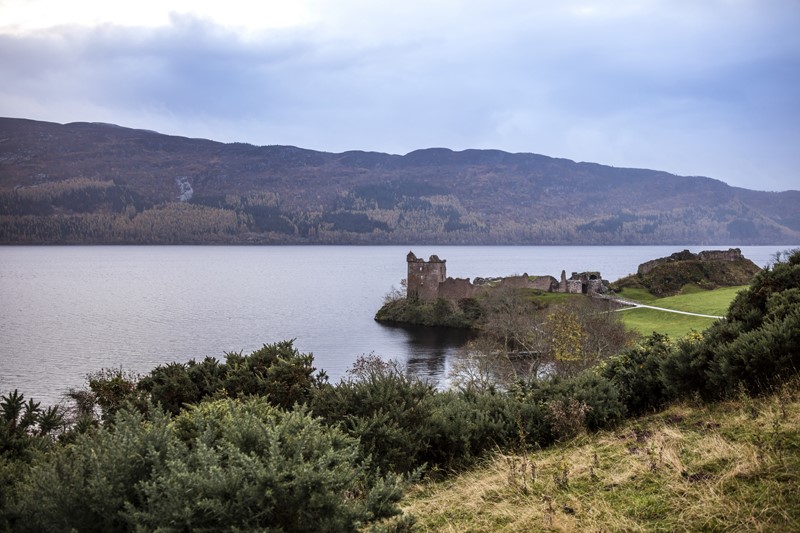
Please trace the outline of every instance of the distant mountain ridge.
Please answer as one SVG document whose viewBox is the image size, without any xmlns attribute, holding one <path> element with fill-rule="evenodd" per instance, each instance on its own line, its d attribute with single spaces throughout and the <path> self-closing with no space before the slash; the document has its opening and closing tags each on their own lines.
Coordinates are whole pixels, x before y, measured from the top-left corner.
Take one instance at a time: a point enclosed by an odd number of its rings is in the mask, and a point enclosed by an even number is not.
<svg viewBox="0 0 800 533">
<path fill-rule="evenodd" d="M 60 124 L 0 117 L 0 243 L 349 243 L 528 244 L 779 244 L 800 242 L 800 191 L 765 192 L 736 188 L 711 178 L 678 176 L 660 171 L 612 167 L 532 154 L 485 150 L 420 149 L 402 156 L 360 151 L 329 153 L 288 146 L 258 146 L 187 138 L 99 123 Z"/>
</svg>

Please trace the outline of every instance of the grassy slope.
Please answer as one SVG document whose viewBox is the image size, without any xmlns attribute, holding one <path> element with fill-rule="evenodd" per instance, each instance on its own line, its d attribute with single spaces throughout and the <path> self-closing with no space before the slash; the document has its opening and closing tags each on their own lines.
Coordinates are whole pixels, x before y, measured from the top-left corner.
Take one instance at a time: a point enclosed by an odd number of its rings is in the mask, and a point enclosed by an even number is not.
<svg viewBox="0 0 800 533">
<path fill-rule="evenodd" d="M 730 303 L 738 291 L 746 287 L 728 287 L 707 291 L 688 284 L 679 295 L 663 298 L 656 298 L 644 289 L 626 288 L 619 296 L 649 305 L 689 312 L 720 316 L 725 314 Z M 665 333 L 673 337 L 682 337 L 693 330 L 701 331 L 711 325 L 715 319 L 670 313 L 649 309 L 631 309 L 622 312 L 623 321 L 628 327 L 648 336 L 653 332 Z"/>
<path fill-rule="evenodd" d="M 685 336 L 693 331 L 701 331 L 709 327 L 716 319 L 691 316 L 665 312 L 656 310 L 640 308 L 621 311 L 622 320 L 626 327 L 634 330 L 643 335 L 649 335 L 655 332 L 666 334 L 675 339 Z"/>
<path fill-rule="evenodd" d="M 745 531 L 800 531 L 800 418 L 797 384 L 768 398 L 733 401 L 706 406 L 680 404 L 658 414 L 636 420 L 614 431 L 585 435 L 565 444 L 527 454 L 497 455 L 478 468 L 439 482 L 421 483 L 409 492 L 403 503 L 404 509 L 416 517 L 419 532 L 515 531 L 557 530 L 562 531 L 687 531 L 710 530 Z"/>
</svg>

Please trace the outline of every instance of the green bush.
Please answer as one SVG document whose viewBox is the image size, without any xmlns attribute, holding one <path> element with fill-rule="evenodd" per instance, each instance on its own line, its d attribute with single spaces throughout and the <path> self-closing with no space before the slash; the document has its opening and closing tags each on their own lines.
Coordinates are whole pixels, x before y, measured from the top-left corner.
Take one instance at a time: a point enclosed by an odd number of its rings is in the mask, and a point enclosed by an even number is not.
<svg viewBox="0 0 800 533">
<path fill-rule="evenodd" d="M 764 269 L 754 277 L 749 288 L 739 292 L 730 305 L 726 317 L 728 321 L 740 323 L 744 332 L 759 328 L 768 312 L 767 308 L 768 302 L 774 294 L 800 288 L 800 250 L 796 250 L 789 255 L 788 260 L 776 263 L 770 268 Z"/>
<path fill-rule="evenodd" d="M 160 366 L 151 371 L 149 375 L 142 378 L 138 384 L 140 390 L 147 391 L 150 395 L 151 400 L 165 410 L 173 414 L 178 414 L 184 405 L 200 402 L 209 392 L 203 393 L 198 385 L 190 374 L 191 362 L 188 364 L 172 363 Z M 222 385 L 219 378 L 213 385 L 213 390 L 217 389 Z"/>
<path fill-rule="evenodd" d="M 372 522 L 400 513 L 396 505 L 404 485 L 395 477 L 375 477 L 360 458 L 357 441 L 311 417 L 305 409 L 287 412 L 270 405 L 264 397 L 245 401 L 223 400 L 198 404 L 173 420 L 153 409 L 150 422 L 137 412 L 120 411 L 113 426 L 79 437 L 75 443 L 42 458 L 17 484 L 16 496 L 6 513 L 14 531 L 210 531 L 229 530 L 300 531 L 355 531 Z"/>
<path fill-rule="evenodd" d="M 246 356 L 241 353 L 228 353 L 224 364 L 209 356 L 199 363 L 192 360 L 185 364 L 175 363 L 159 366 L 138 382 L 138 388 L 149 393 L 151 401 L 173 414 L 178 414 L 184 406 L 197 403 L 206 398 L 217 397 L 241 398 L 252 395 L 268 396 L 272 404 L 289 409 L 296 403 L 304 404 L 309 401 L 313 389 L 326 380 L 324 373 L 316 373 L 313 364 L 313 355 L 300 353 L 294 346 L 291 340 L 266 345 Z"/>
<path fill-rule="evenodd" d="M 558 399 L 560 395 L 584 404 L 589 408 L 586 414 L 586 426 L 588 430 L 593 431 L 614 426 L 623 420 L 627 415 L 625 405 L 620 397 L 619 391 L 613 382 L 597 374 L 593 369 L 582 373 L 572 379 L 563 381 L 562 387 L 556 387 L 553 393 L 553 399 Z"/>
<path fill-rule="evenodd" d="M 429 466 L 450 469 L 468 466 L 477 458 L 492 450 L 506 447 L 518 438 L 519 428 L 516 422 L 519 407 L 511 395 L 497 392 L 450 391 L 436 394 L 432 402 L 432 412 L 425 428 L 425 439 L 428 447 L 420 457 Z"/>
<path fill-rule="evenodd" d="M 17 483 L 14 501 L 7 510 L 14 531 L 121 531 L 134 530 L 128 516 L 131 509 L 141 507 L 143 501 L 139 483 L 151 477 L 156 469 L 163 466 L 168 449 L 177 443 L 171 438 L 166 418 L 155 413 L 152 422 L 145 425 L 141 413 L 124 411 L 117 413 L 114 431 L 103 429 L 78 436 L 74 444 L 59 448 L 36 462 L 31 470 Z"/>
<path fill-rule="evenodd" d="M 15 484 L 28 467 L 28 463 L 39 454 L 45 453 L 54 446 L 55 437 L 64 427 L 64 415 L 60 408 L 55 406 L 42 408 L 39 402 L 29 399 L 26 403 L 24 395 L 17 390 L 8 394 L 0 397 L 0 531 L 11 530 L 10 517 L 1 511 L 10 505 Z"/>
<path fill-rule="evenodd" d="M 328 423 L 359 439 L 363 458 L 371 457 L 376 468 L 381 472 L 412 472 L 420 465 L 419 456 L 426 446 L 423 436 L 431 414 L 431 399 L 435 393 L 434 388 L 429 384 L 406 376 L 396 364 L 384 362 L 374 356 L 359 358 L 349 378 L 337 384 L 320 387 L 316 392 L 311 404 L 314 414 L 320 416 Z"/>
<path fill-rule="evenodd" d="M 601 375 L 613 382 L 619 394 L 620 400 L 625 406 L 626 412 L 630 415 L 636 415 L 661 408 L 673 397 L 665 386 L 661 373 L 662 364 L 670 357 L 672 349 L 669 338 L 665 335 L 655 333 L 635 347 L 627 349 L 621 353 L 608 359 L 599 366 Z"/>
<path fill-rule="evenodd" d="M 760 328 L 742 334 L 734 341 L 717 347 L 713 366 L 709 374 L 709 382 L 721 394 L 732 394 L 741 383 L 750 394 L 757 394 L 770 391 L 791 376 L 797 375 L 800 370 L 800 306 L 795 305 L 793 309 L 780 319 L 768 318 Z"/>
<path fill-rule="evenodd" d="M 738 335 L 739 325 L 727 322 L 716 322 L 700 336 L 691 336 L 680 339 L 676 344 L 672 353 L 661 363 L 661 375 L 664 386 L 668 394 L 677 398 L 683 398 L 698 394 L 704 399 L 711 400 L 716 396 L 716 391 L 709 383 L 709 374 L 713 361 L 717 342 L 711 339 L 720 339 L 726 337 L 734 338 Z"/>
<path fill-rule="evenodd" d="M 145 408 L 146 399 L 137 386 L 138 376 L 120 369 L 103 369 L 88 376 L 88 382 L 92 398 L 96 406 L 100 408 L 102 421 L 111 420 L 119 410 L 129 406 L 141 410 Z"/>
<path fill-rule="evenodd" d="M 561 402 L 565 405 L 573 401 L 586 406 L 584 420 L 586 428 L 591 431 L 614 426 L 628 415 L 619 391 L 614 382 L 603 376 L 595 369 L 589 369 L 573 377 L 565 378 L 558 376 L 543 380 L 535 380 L 519 383 L 516 390 L 525 400 L 548 410 L 547 406 L 553 402 Z M 553 430 L 551 418 L 549 434 L 541 430 L 542 442 L 548 444 L 555 440 L 557 432 Z"/>
<path fill-rule="evenodd" d="M 243 397 L 249 395 L 268 396 L 272 404 L 289 409 L 295 404 L 303 404 L 310 401 L 313 389 L 326 379 L 323 373 L 314 375 L 313 355 L 300 353 L 294 346 L 292 341 L 283 341 L 272 344 L 268 344 L 246 356 L 235 353 L 226 354 L 226 365 L 223 385 L 230 397 Z"/>
</svg>

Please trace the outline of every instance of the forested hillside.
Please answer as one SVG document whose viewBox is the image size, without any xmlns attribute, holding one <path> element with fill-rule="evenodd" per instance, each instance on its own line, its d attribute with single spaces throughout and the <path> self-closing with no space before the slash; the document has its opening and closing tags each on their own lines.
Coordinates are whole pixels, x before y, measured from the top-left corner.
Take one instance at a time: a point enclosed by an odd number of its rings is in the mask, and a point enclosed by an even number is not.
<svg viewBox="0 0 800 533">
<path fill-rule="evenodd" d="M 531 154 L 514 154 L 493 150 L 420 149 L 403 156 L 355 151 L 335 154 L 284 146 L 257 146 L 178 137 L 98 123 L 58 124 L 6 118 L 0 120 L 0 243 L 275 243 L 610 244 L 781 244 L 800 240 L 800 191 L 760 192 L 736 188 L 710 178 L 677 176 L 653 170 L 616 168 Z"/>
</svg>

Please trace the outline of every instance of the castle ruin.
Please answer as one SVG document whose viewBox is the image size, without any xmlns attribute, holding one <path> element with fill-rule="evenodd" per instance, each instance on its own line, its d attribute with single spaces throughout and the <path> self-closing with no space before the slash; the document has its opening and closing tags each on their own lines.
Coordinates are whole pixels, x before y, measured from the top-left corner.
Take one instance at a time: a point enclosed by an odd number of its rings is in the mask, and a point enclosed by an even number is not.
<svg viewBox="0 0 800 533">
<path fill-rule="evenodd" d="M 498 288 L 535 289 L 547 292 L 558 292 L 591 295 L 597 293 L 606 293 L 607 283 L 598 272 L 573 273 L 567 280 L 566 272 L 562 270 L 560 282 L 551 276 L 531 276 L 527 274 L 488 279 L 476 278 L 472 283 L 469 278 L 452 278 L 446 276 L 446 261 L 435 255 L 430 256 L 428 261 L 417 257 L 412 251 L 407 256 L 407 298 L 429 301 L 439 298 L 454 300 L 473 297 L 490 287 Z"/>
<path fill-rule="evenodd" d="M 432 255 L 426 263 L 423 258 L 418 258 L 410 251 L 407 257 L 407 299 L 432 300 L 438 298 L 439 285 L 446 281 L 446 261 L 439 259 L 437 255 Z"/>
<path fill-rule="evenodd" d="M 732 248 L 728 250 L 718 250 L 702 251 L 696 254 L 692 253 L 688 250 L 674 253 L 667 257 L 656 259 L 640 264 L 637 271 L 640 276 L 646 275 L 659 266 L 664 264 L 681 261 L 687 261 L 714 262 L 718 261 L 729 262 L 737 261 L 745 259 L 739 248 Z"/>
</svg>

